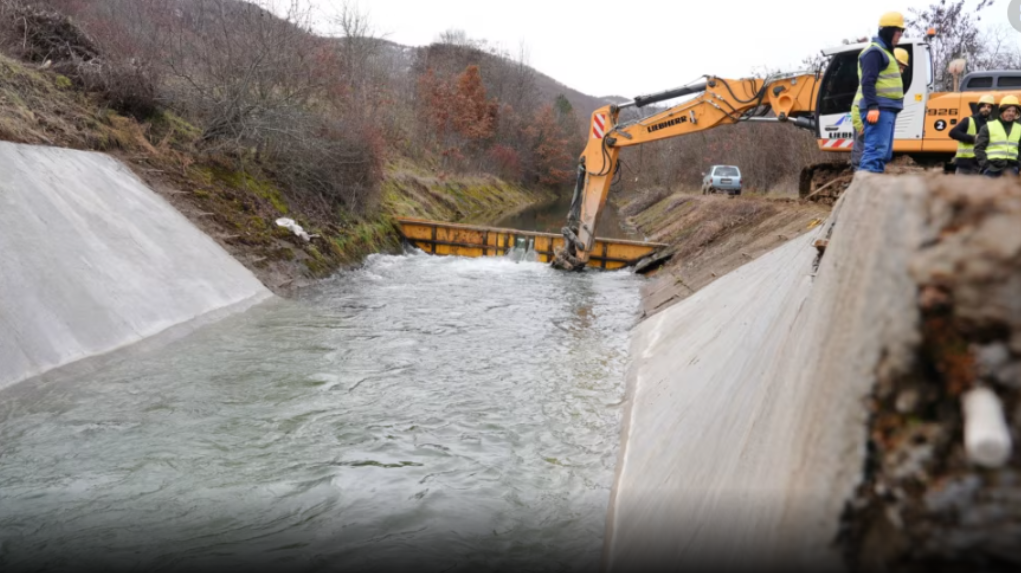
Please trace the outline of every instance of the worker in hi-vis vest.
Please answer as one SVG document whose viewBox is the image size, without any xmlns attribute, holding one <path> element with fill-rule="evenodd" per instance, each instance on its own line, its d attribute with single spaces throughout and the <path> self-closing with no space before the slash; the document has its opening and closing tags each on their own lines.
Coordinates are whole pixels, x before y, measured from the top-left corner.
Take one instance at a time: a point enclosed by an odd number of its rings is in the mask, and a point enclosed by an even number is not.
<svg viewBox="0 0 1021 573">
<path fill-rule="evenodd" d="M 894 131 L 898 113 L 903 109 L 904 89 L 899 65 L 894 56 L 893 51 L 903 34 L 905 23 L 902 13 L 890 12 L 880 18 L 878 35 L 873 39 L 871 45 L 860 53 L 858 61 L 862 100 L 860 111 L 864 125 L 864 148 L 859 170 L 877 173 L 884 173 L 886 165 L 892 158 Z"/>
<path fill-rule="evenodd" d="M 995 102 L 995 97 L 990 93 L 980 98 L 972 116 L 961 121 L 950 131 L 949 136 L 958 142 L 958 149 L 954 161 L 957 175 L 972 175 L 980 173 L 974 151 L 977 135 L 986 124 L 991 116 Z"/>
<path fill-rule="evenodd" d="M 1016 122 L 1021 115 L 1021 104 L 1016 96 L 1009 95 L 1002 98 L 999 104 L 999 119 L 990 121 L 978 132 L 974 149 L 982 174 L 991 177 L 999 177 L 1006 173 L 1017 176 L 1019 172 L 1018 156 L 1021 139 L 1021 124 Z"/>
<path fill-rule="evenodd" d="M 852 149 L 851 164 L 852 170 L 857 171 L 860 166 L 861 160 L 864 150 L 864 125 L 860 111 L 863 100 L 863 93 L 860 85 L 850 113 L 855 135 Z M 903 74 L 910 62 L 910 57 L 908 51 L 902 48 L 895 48 L 894 55 L 899 67 L 900 73 Z"/>
</svg>

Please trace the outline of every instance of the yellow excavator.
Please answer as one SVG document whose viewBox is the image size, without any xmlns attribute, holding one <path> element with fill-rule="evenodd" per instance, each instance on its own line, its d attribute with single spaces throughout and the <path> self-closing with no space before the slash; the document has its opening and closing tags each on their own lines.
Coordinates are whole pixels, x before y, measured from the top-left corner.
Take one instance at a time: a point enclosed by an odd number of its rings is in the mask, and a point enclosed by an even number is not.
<svg viewBox="0 0 1021 573">
<path fill-rule="evenodd" d="M 780 122 L 815 132 L 820 151 L 849 153 L 854 137 L 850 112 L 858 87 L 858 56 L 869 43 L 858 43 L 821 51 L 828 59 L 823 72 L 782 75 L 761 79 L 730 79 L 708 76 L 696 84 L 637 98 L 624 104 L 603 106 L 592 114 L 587 144 L 579 160 L 574 195 L 562 244 L 550 263 L 557 268 L 577 271 L 587 266 L 595 240 L 594 231 L 618 167 L 620 149 L 742 122 Z M 929 40 L 936 32 L 930 31 L 924 39 L 905 39 L 897 46 L 908 51 L 910 62 L 903 75 L 905 98 L 895 129 L 894 156 L 908 155 L 922 167 L 948 163 L 956 153 L 957 144 L 948 134 L 959 120 L 970 116 L 980 96 L 991 93 L 999 100 L 1000 96 L 1021 91 L 1021 71 L 978 72 L 955 78 L 955 92 L 935 92 L 932 56 Z M 801 172 L 799 192 L 802 198 L 834 198 L 838 191 L 826 188 L 825 180 L 850 170 L 846 160 L 813 166 Z M 688 95 L 695 97 L 648 117 L 621 122 L 621 110 L 643 107 Z"/>
</svg>

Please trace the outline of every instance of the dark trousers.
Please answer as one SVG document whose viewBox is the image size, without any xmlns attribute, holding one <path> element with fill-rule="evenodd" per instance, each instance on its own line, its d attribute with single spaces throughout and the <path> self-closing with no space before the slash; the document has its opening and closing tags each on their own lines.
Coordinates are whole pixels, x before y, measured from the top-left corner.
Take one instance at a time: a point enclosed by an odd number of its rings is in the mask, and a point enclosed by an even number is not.
<svg viewBox="0 0 1021 573">
<path fill-rule="evenodd" d="M 852 170 L 857 171 L 860 167 L 861 161 L 864 151 L 865 143 L 864 136 L 864 132 L 857 132 L 856 130 L 851 155 L 851 164 Z"/>
<path fill-rule="evenodd" d="M 982 173 L 984 176 L 992 178 L 999 178 L 1005 174 L 1015 176 L 1015 177 L 1019 175 L 1019 168 L 1017 165 L 1013 165 L 998 171 L 993 171 L 988 168 L 984 169 Z"/>
</svg>

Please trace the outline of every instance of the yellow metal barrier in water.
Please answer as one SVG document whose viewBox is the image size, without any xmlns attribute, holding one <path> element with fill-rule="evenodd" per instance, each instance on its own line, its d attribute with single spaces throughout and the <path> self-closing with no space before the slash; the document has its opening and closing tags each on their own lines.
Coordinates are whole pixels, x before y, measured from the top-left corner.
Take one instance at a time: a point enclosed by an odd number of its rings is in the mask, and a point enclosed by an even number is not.
<svg viewBox="0 0 1021 573">
<path fill-rule="evenodd" d="M 398 218 L 402 234 L 408 242 L 427 253 L 470 257 L 491 256 L 503 256 L 516 246 L 520 239 L 531 240 L 539 262 L 549 262 L 554 255 L 554 250 L 563 246 L 565 237 L 556 234 L 447 223 L 411 218 Z M 634 265 L 667 246 L 666 244 L 601 238 L 597 237 L 588 266 L 612 270 Z"/>
</svg>

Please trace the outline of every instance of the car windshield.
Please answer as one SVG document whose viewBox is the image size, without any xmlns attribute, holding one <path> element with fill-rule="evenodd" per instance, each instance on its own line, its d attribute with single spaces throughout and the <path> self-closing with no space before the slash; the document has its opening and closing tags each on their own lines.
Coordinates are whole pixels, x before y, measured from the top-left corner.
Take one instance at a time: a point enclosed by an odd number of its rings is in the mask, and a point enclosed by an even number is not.
<svg viewBox="0 0 1021 573">
<path fill-rule="evenodd" d="M 727 167 L 717 167 L 714 172 L 714 175 L 717 176 L 732 177 L 739 176 L 739 170 L 735 167 L 725 166 Z"/>
</svg>

